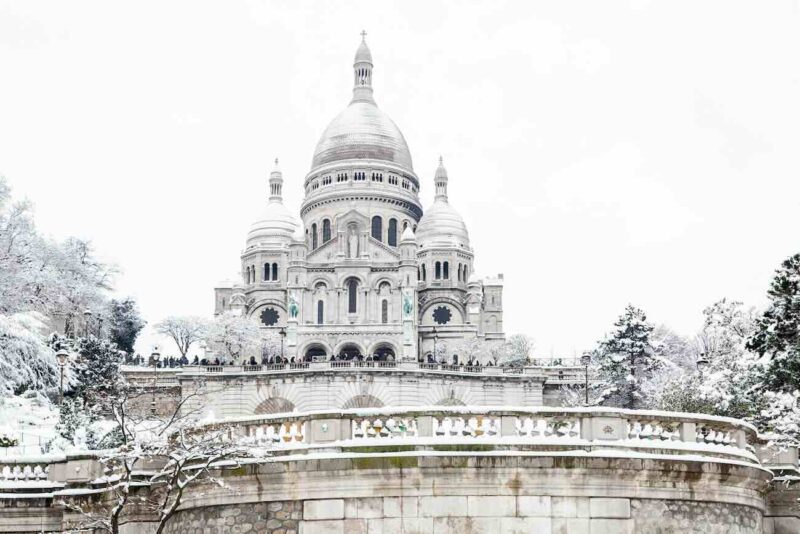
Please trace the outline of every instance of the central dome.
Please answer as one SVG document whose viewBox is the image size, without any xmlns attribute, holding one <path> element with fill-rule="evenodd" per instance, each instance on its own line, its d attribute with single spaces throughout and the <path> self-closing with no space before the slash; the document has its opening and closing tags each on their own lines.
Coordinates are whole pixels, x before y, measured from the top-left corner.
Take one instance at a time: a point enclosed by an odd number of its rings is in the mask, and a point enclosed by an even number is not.
<svg viewBox="0 0 800 534">
<path fill-rule="evenodd" d="M 311 167 L 316 167 L 339 160 L 366 159 L 388 161 L 413 171 L 411 155 L 403 135 L 395 123 L 372 102 L 353 102 L 333 120 L 325 130 L 316 146 Z"/>
<path fill-rule="evenodd" d="M 353 98 L 349 106 L 336 117 L 326 128 L 317 144 L 312 161 L 312 169 L 334 162 L 349 160 L 373 160 L 389 162 L 413 173 L 411 154 L 404 137 L 395 123 L 377 107 L 373 98 L 372 79 L 372 55 L 362 35 L 362 42 L 358 49 L 354 60 L 353 71 L 354 77 Z"/>
</svg>

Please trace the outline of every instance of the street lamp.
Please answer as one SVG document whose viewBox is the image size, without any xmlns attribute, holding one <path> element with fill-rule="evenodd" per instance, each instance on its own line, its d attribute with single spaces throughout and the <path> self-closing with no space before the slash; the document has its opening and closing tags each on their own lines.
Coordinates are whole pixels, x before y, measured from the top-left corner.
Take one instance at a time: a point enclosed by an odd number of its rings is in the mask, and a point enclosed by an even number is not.
<svg viewBox="0 0 800 534">
<path fill-rule="evenodd" d="M 158 350 L 157 345 L 153 350 L 150 357 L 154 372 L 153 377 L 153 392 L 151 404 L 151 414 L 154 415 L 156 414 L 156 398 L 157 376 L 157 369 L 161 356 Z"/>
<path fill-rule="evenodd" d="M 84 337 L 88 338 L 89 336 L 89 326 L 92 314 L 92 311 L 89 309 L 85 309 L 83 313 L 84 317 Z"/>
<path fill-rule="evenodd" d="M 285 328 L 281 328 L 279 332 L 280 333 L 281 343 L 281 359 L 283 362 L 284 356 L 284 340 L 287 334 Z"/>
<path fill-rule="evenodd" d="M 698 359 L 697 358 L 696 364 L 699 374 L 702 383 L 704 369 L 708 366 L 710 362 L 706 358 L 706 352 L 701 352 Z"/>
<path fill-rule="evenodd" d="M 591 361 L 591 355 L 588 353 L 584 353 L 581 357 L 581 363 L 584 367 L 585 375 L 585 403 L 588 407 L 589 403 L 589 389 L 588 391 L 589 384 L 588 373 L 589 365 Z"/>
<path fill-rule="evenodd" d="M 64 350 L 65 349 L 60 349 L 56 354 L 57 363 L 60 369 L 59 399 L 58 404 L 61 405 L 63 401 L 63 393 L 64 371 L 65 367 L 68 363 L 69 353 Z"/>
</svg>

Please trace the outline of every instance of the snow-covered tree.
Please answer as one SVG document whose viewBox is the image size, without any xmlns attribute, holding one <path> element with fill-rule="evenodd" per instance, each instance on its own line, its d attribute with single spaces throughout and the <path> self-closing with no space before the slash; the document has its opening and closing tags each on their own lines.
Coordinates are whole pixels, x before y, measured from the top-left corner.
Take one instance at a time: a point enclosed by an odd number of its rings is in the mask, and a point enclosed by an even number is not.
<svg viewBox="0 0 800 534">
<path fill-rule="evenodd" d="M 193 345 L 207 338 L 211 324 L 207 319 L 197 316 L 169 316 L 155 325 L 156 332 L 169 337 L 175 342 L 176 346 L 182 357 L 186 357 L 189 351 Z"/>
<path fill-rule="evenodd" d="M 505 349 L 504 356 L 500 358 L 501 363 L 518 366 L 522 366 L 530 364 L 532 355 L 535 345 L 533 338 L 524 334 L 514 334 L 508 338 Z"/>
<path fill-rule="evenodd" d="M 650 337 L 654 327 L 647 321 L 645 312 L 629 304 L 623 314 L 615 323 L 615 329 L 601 341 L 593 355 L 593 362 L 596 366 L 599 380 L 596 387 L 600 388 L 598 402 L 605 405 L 619 406 L 627 408 L 638 408 L 645 403 L 645 394 L 642 384 L 652 376 L 655 370 L 659 368 L 659 362 L 655 356 Z"/>
<path fill-rule="evenodd" d="M 112 299 L 109 305 L 109 321 L 110 319 L 109 332 L 110 340 L 117 345 L 119 349 L 129 354 L 133 353 L 136 340 L 140 332 L 144 327 L 146 323 L 142 317 L 134 300 L 130 298 L 120 300 Z"/>
<path fill-rule="evenodd" d="M 262 358 L 276 357 L 281 356 L 281 349 L 283 345 L 283 342 L 279 333 L 272 331 L 262 334 L 262 345 L 261 352 Z"/>
<path fill-rule="evenodd" d="M 217 471 L 238 467 L 240 459 L 253 455 L 246 440 L 234 440 L 228 430 L 211 427 L 197 427 L 196 413 L 186 407 L 193 403 L 201 405 L 196 397 L 204 395 L 202 388 L 184 397 L 174 409 L 163 415 L 145 414 L 133 407 L 143 405 L 140 397 L 148 398 L 152 393 L 129 385 L 121 377 L 113 388 L 117 393 L 108 402 L 118 442 L 101 460 L 105 466 L 106 493 L 112 496 L 88 503 L 65 496 L 61 504 L 81 518 L 78 531 L 119 533 L 128 513 L 149 512 L 158 519 L 152 531 L 161 534 L 182 502 L 185 490 L 193 484 L 211 482 L 225 487 L 224 479 L 218 478 Z M 143 475 L 146 471 L 154 474 Z"/>
<path fill-rule="evenodd" d="M 46 390 L 58 387 L 59 371 L 54 351 L 49 348 L 44 336 L 45 326 L 45 317 L 35 312 L 6 315 L 0 314 L 0 396 L 18 394 L 30 389 L 37 390 Z"/>
<path fill-rule="evenodd" d="M 260 355 L 263 336 L 260 326 L 255 320 L 230 313 L 222 313 L 215 318 L 208 331 L 207 338 L 210 344 L 222 351 L 224 358 L 228 361 L 237 362 L 245 357 Z"/>
<path fill-rule="evenodd" d="M 478 337 L 473 337 L 462 340 L 455 348 L 453 353 L 458 355 L 458 361 L 465 364 L 470 361 L 477 362 L 482 362 L 487 356 L 483 342 Z M 452 363 L 452 354 L 445 355 L 446 363 Z"/>
<path fill-rule="evenodd" d="M 105 307 L 106 292 L 110 287 L 116 270 L 96 259 L 89 243 L 72 238 L 59 243 L 43 237 L 36 231 L 31 204 L 27 202 L 12 202 L 10 189 L 4 178 L 0 177 L 0 313 L 8 314 L 33 311 L 41 313 L 50 318 L 59 317 L 64 319 L 67 331 L 74 331 L 77 317 L 81 317 L 85 309 L 98 310 Z"/>
<path fill-rule="evenodd" d="M 757 326 L 748 344 L 748 348 L 767 358 L 768 364 L 764 380 L 768 390 L 792 393 L 800 388 L 800 252 L 785 260 L 777 271 L 769 287 L 768 294 L 770 305 L 757 322 Z"/>
</svg>

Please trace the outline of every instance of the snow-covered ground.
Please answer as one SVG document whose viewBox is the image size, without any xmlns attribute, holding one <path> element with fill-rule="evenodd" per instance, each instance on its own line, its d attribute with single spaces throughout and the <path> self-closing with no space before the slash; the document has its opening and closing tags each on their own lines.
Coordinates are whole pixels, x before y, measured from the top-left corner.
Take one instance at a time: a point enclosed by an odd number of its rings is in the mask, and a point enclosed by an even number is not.
<svg viewBox="0 0 800 534">
<path fill-rule="evenodd" d="M 0 435 L 17 440 L 19 446 L 11 447 L 0 447 L 0 457 L 7 456 L 32 455 L 43 453 L 42 447 L 54 438 L 56 434 L 55 427 L 58 421 L 59 410 L 45 396 L 33 395 L 28 396 L 16 396 L 0 397 Z"/>
</svg>

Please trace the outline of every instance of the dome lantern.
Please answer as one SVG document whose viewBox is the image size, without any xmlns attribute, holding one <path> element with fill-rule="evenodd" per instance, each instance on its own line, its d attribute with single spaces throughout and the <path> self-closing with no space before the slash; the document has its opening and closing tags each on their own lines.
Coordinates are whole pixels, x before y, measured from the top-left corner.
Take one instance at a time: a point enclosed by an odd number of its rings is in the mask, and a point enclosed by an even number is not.
<svg viewBox="0 0 800 534">
<path fill-rule="evenodd" d="M 439 161 L 439 165 L 435 173 L 435 200 L 447 202 L 447 189 L 448 177 L 447 172 L 443 164 L 443 159 L 440 154 Z"/>
<path fill-rule="evenodd" d="M 279 161 L 277 157 L 274 161 L 274 166 L 269 179 L 269 186 L 270 194 L 269 198 L 270 202 L 276 201 L 278 202 L 282 202 L 282 189 L 283 181 L 282 174 L 278 165 Z"/>
<path fill-rule="evenodd" d="M 365 40 L 366 32 L 361 31 L 362 41 L 356 53 L 354 60 L 354 80 L 353 97 L 352 102 L 368 102 L 374 104 L 372 84 L 372 72 L 373 66 L 371 52 Z"/>
</svg>

